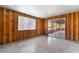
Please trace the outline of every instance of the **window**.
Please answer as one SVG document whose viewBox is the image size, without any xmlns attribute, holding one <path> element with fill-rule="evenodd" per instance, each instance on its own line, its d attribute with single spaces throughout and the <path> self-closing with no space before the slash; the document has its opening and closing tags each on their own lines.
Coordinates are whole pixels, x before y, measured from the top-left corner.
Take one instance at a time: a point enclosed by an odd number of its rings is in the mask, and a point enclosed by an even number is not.
<svg viewBox="0 0 79 59">
<path fill-rule="evenodd" d="M 20 16 L 18 16 L 18 30 L 35 30 L 36 28 L 36 20 L 32 18 L 28 18 Z"/>
</svg>

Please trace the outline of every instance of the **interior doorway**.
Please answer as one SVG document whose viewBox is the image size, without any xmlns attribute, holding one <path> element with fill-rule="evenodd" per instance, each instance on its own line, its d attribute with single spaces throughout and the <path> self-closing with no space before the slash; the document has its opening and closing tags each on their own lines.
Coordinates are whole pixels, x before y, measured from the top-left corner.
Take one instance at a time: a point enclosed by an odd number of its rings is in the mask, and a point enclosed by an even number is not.
<svg viewBox="0 0 79 59">
<path fill-rule="evenodd" d="M 65 38 L 65 18 L 57 18 L 59 19 L 54 19 L 48 20 L 48 35 L 53 37 L 60 38 L 66 39 Z"/>
</svg>

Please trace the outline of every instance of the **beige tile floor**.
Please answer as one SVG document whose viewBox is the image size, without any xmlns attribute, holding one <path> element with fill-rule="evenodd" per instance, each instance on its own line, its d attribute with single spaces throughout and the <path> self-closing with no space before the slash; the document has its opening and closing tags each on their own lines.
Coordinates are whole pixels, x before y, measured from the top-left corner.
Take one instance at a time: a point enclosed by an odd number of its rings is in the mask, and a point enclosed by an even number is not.
<svg viewBox="0 0 79 59">
<path fill-rule="evenodd" d="M 51 33 L 47 34 L 50 36 L 52 36 L 58 38 L 63 38 L 64 40 L 65 36 L 65 30 L 58 30 L 58 31 Z"/>
<path fill-rule="evenodd" d="M 4 45 L 0 45 L 0 52 L 3 53 L 76 53 L 77 52 L 78 54 L 79 50 L 79 43 L 77 42 L 78 43 L 71 41 L 67 40 L 58 38 L 54 38 L 49 36 L 36 36 L 38 37 L 34 37 L 27 40 L 19 41 Z"/>
</svg>

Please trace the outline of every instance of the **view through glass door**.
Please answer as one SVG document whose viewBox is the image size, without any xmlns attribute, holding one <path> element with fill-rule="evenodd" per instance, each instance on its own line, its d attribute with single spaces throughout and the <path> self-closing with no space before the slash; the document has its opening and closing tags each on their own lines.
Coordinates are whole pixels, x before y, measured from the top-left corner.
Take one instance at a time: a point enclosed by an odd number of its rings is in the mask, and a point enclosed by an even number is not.
<svg viewBox="0 0 79 59">
<path fill-rule="evenodd" d="M 60 38 L 65 38 L 65 18 L 59 18 L 61 19 L 56 19 L 48 20 L 48 35 L 53 37 Z"/>
</svg>

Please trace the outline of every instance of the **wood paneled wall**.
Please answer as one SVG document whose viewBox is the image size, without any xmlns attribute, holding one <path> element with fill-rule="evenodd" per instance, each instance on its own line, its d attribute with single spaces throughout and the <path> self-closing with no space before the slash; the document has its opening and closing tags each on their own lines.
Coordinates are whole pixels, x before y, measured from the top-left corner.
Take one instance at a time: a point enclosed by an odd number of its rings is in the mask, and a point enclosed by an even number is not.
<svg viewBox="0 0 79 59">
<path fill-rule="evenodd" d="M 72 12 L 74 13 L 70 13 L 66 15 L 66 39 L 78 41 L 79 39 L 79 12 Z"/>
<path fill-rule="evenodd" d="M 66 14 L 53 17 L 49 18 L 46 18 L 45 22 L 46 21 L 50 19 L 52 20 L 57 18 L 61 18 L 65 17 L 66 18 L 65 25 L 65 38 L 69 40 L 72 40 L 79 41 L 79 12 L 74 12 Z M 47 26 L 48 27 L 46 22 L 45 24 L 46 26 L 45 27 Z M 47 34 L 48 31 L 49 30 L 45 31 Z M 46 29 L 48 28 L 46 28 L 44 28 Z"/>
<path fill-rule="evenodd" d="M 44 20 L 43 20 L 39 18 L 27 15 L 22 13 L 7 9 L 3 8 L 0 8 L 0 44 L 2 44 L 9 43 L 14 41 L 26 39 L 32 37 L 39 35 L 43 35 L 43 34 L 47 35 L 48 33 L 48 19 L 52 19 L 52 20 L 57 18 L 61 18 L 65 17 L 66 18 L 65 25 L 65 38 L 69 40 L 74 40 L 78 41 L 79 39 L 79 12 L 74 12 L 66 14 L 53 17 L 49 18 L 47 18 Z M 36 30 L 28 30 L 18 31 L 18 16 L 22 16 L 36 19 Z"/>
<path fill-rule="evenodd" d="M 42 20 L 38 18 L 31 16 L 29 16 L 25 14 L 11 10 L 3 8 L 0 8 L 0 41 L 1 45 L 3 42 L 3 44 L 13 42 L 14 41 L 26 39 L 32 37 L 39 35 L 43 35 L 44 33 L 44 20 Z M 36 30 L 24 30 L 18 31 L 18 16 L 22 16 L 36 19 Z"/>
</svg>

